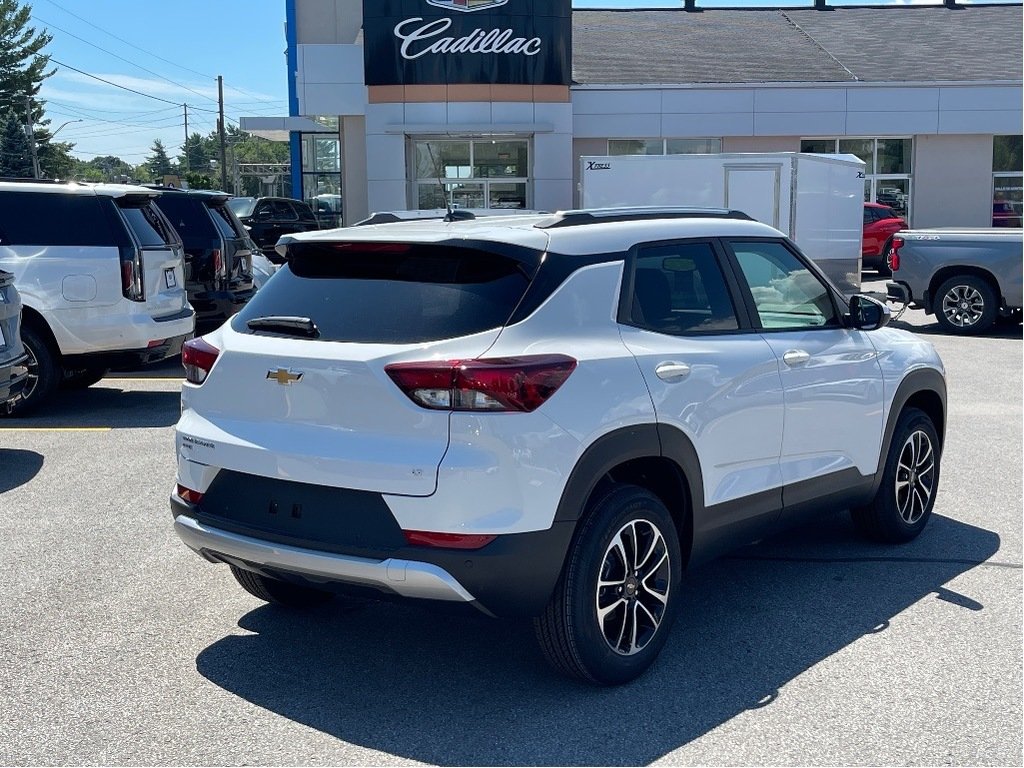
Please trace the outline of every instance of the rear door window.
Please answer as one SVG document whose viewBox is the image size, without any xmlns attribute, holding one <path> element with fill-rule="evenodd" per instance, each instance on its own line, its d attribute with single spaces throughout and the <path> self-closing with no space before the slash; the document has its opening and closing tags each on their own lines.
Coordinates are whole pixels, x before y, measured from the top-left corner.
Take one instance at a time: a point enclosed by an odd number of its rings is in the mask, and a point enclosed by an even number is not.
<svg viewBox="0 0 1024 768">
<path fill-rule="evenodd" d="M 177 242 L 177 236 L 169 226 L 167 221 L 162 218 L 158 210 L 149 197 L 143 198 L 128 196 L 117 200 L 118 205 L 130 228 L 140 245 L 144 248 L 163 247 Z"/>
<path fill-rule="evenodd" d="M 101 198 L 91 194 L 76 194 L 9 192 L 0 192 L 0 245 L 79 246 L 114 246 L 116 242 L 108 221 L 103 212 Z"/>
<path fill-rule="evenodd" d="M 289 263 L 240 312 L 231 323 L 238 332 L 251 333 L 247 321 L 267 317 L 307 317 L 318 327 L 321 341 L 404 344 L 461 337 L 501 327 L 508 321 L 527 289 L 534 270 L 513 259 L 477 249 L 436 245 L 378 244 L 327 244 L 307 246 L 306 250 L 290 257 Z"/>
<path fill-rule="evenodd" d="M 244 231 L 240 223 L 236 220 L 231 212 L 225 206 L 217 205 L 210 205 L 205 207 L 209 210 L 209 215 L 220 234 L 227 239 L 233 239 L 244 238 Z"/>
</svg>

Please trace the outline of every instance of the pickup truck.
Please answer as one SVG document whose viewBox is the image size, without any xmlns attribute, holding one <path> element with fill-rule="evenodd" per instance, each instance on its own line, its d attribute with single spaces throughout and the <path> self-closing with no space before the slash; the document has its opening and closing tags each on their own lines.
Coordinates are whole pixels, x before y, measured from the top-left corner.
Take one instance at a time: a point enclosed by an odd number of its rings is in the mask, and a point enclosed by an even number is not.
<svg viewBox="0 0 1024 768">
<path fill-rule="evenodd" d="M 894 279 L 886 284 L 889 301 L 901 302 L 935 315 L 940 325 L 946 332 L 965 335 L 984 333 L 998 320 L 1020 323 L 1022 304 L 1022 229 L 925 229 L 903 231 L 894 236 L 888 257 Z"/>
</svg>

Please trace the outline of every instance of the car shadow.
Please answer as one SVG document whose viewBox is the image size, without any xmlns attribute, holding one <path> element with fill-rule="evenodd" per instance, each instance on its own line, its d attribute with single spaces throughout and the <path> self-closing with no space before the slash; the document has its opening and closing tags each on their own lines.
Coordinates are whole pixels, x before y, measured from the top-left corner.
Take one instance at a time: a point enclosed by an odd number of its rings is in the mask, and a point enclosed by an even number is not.
<svg viewBox="0 0 1024 768">
<path fill-rule="evenodd" d="M 1024 328 L 1019 324 L 1004 324 L 998 323 L 993 326 L 985 333 L 962 336 L 946 332 L 938 322 L 934 321 L 926 325 L 918 325 L 899 320 L 895 320 L 890 323 L 891 327 L 907 330 L 919 335 L 932 335 L 947 336 L 953 338 L 1016 339 L 1024 339 Z"/>
<path fill-rule="evenodd" d="M 40 471 L 44 463 L 44 457 L 35 451 L 16 449 L 0 448 L 0 494 L 7 492 L 31 481 Z"/>
<path fill-rule="evenodd" d="M 795 677 L 864 636 L 884 632 L 905 608 L 931 595 L 970 612 L 986 609 L 970 596 L 953 593 L 943 585 L 994 555 L 1001 541 L 995 533 L 936 515 L 920 539 L 897 549 L 859 542 L 845 514 L 819 521 L 815 527 L 758 544 L 692 573 L 685 579 L 682 609 L 668 644 L 650 673 L 629 685 L 605 690 L 561 678 L 545 666 L 527 622 L 492 620 L 476 615 L 455 619 L 414 606 L 377 602 L 334 604 L 305 614 L 263 605 L 238 621 L 245 634 L 225 636 L 197 656 L 197 671 L 216 685 L 258 706 L 351 743 L 401 757 L 441 765 L 646 765 L 748 710 L 770 706 Z"/>
<path fill-rule="evenodd" d="M 110 428 L 114 429 L 167 427 L 175 424 L 180 416 L 180 391 L 176 389 L 167 391 L 122 390 L 115 383 L 101 382 L 87 389 L 76 391 L 58 391 L 51 400 L 40 406 L 39 410 L 25 417 L 11 417 L 0 420 L 0 430 L 26 428 Z"/>
</svg>

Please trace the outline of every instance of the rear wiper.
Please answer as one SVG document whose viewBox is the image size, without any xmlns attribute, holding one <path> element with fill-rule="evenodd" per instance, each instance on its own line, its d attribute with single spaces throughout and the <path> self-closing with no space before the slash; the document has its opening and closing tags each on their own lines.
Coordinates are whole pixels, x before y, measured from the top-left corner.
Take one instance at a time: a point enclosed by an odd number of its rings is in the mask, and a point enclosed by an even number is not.
<svg viewBox="0 0 1024 768">
<path fill-rule="evenodd" d="M 320 332 L 317 326 L 310 318 L 289 316 L 268 316 L 248 320 L 246 324 L 249 329 L 255 331 L 266 331 L 314 339 L 319 338 Z"/>
</svg>

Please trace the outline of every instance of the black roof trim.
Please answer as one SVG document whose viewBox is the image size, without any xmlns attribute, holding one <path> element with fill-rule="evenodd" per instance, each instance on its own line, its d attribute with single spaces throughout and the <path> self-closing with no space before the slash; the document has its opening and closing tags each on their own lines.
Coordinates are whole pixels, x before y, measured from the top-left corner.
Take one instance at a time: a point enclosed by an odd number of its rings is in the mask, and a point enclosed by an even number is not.
<svg viewBox="0 0 1024 768">
<path fill-rule="evenodd" d="M 719 208 L 678 207 L 634 207 L 624 208 L 585 209 L 559 212 L 552 217 L 535 225 L 535 228 L 547 230 L 594 224 L 665 219 L 688 219 L 703 218 L 753 220 L 749 215 L 739 210 Z"/>
</svg>

